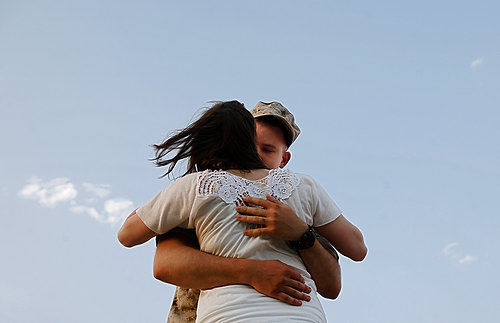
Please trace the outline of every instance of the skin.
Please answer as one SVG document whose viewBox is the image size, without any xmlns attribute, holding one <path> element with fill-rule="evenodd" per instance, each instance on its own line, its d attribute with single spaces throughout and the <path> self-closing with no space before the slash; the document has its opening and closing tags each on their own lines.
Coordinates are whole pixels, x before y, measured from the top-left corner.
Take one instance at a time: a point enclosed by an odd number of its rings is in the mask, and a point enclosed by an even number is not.
<svg viewBox="0 0 500 323">
<path fill-rule="evenodd" d="M 298 240 L 308 229 L 307 224 L 296 216 L 295 212 L 287 205 L 267 195 L 267 200 L 250 197 L 243 199 L 247 202 L 261 206 L 262 208 L 243 206 L 237 207 L 237 211 L 241 214 L 236 217 L 240 221 L 255 224 L 263 224 L 266 226 L 258 229 L 245 230 L 244 234 L 250 236 L 268 235 L 285 240 Z M 331 242 L 339 252 L 355 261 L 361 261 L 365 258 L 367 251 L 362 234 L 357 227 L 352 224 L 341 214 L 337 219 L 323 226 L 316 228 L 317 231 Z M 289 161 L 291 156 L 287 149 L 283 132 L 277 127 L 267 125 L 256 120 L 256 133 L 257 131 L 256 143 L 259 154 L 266 165 L 271 168 L 284 167 Z"/>
<path fill-rule="evenodd" d="M 282 168 L 287 164 L 291 157 L 291 153 L 288 150 L 284 136 L 281 130 L 277 127 L 270 126 L 262 122 L 256 121 L 256 144 L 259 155 L 267 167 L 271 169 Z"/>
<path fill-rule="evenodd" d="M 304 282 L 303 277 L 295 271 L 293 267 L 287 265 L 277 260 L 269 260 L 261 261 L 257 260 L 219 257 L 200 251 L 196 236 L 191 230 L 175 229 L 169 232 L 158 245 L 153 268 L 155 278 L 162 281 L 187 288 L 204 289 L 233 284 L 246 284 L 251 286 L 262 294 L 272 297 L 293 305 L 301 305 L 301 301 L 310 301 L 308 294 L 311 290 Z"/>
<path fill-rule="evenodd" d="M 310 288 L 304 284 L 303 278 L 295 272 L 293 268 L 277 260 L 262 261 L 216 257 L 198 250 L 196 237 L 182 230 L 176 233 L 170 233 L 158 244 L 154 266 L 154 275 L 157 279 L 180 286 L 200 289 L 204 289 L 231 284 L 247 284 L 264 294 L 293 305 L 300 305 L 302 301 L 308 301 Z M 238 220 L 251 223 L 269 218 L 273 224 L 269 231 L 257 232 L 248 231 L 244 234 L 251 235 L 269 234 L 283 239 L 296 240 L 307 230 L 307 225 L 286 205 L 268 196 L 267 200 L 253 198 L 252 203 L 263 206 L 268 213 L 261 213 L 262 209 L 250 208 L 240 211 L 246 215 L 239 215 Z M 336 298 L 341 290 L 340 275 L 340 268 L 336 259 L 317 242 L 312 248 L 300 251 L 300 255 L 316 283 L 320 295 L 329 298 Z M 257 122 L 257 139 L 256 143 L 260 156 L 269 167 L 284 167 L 290 158 L 282 132 L 277 128 Z M 144 225 L 134 211 L 125 222 L 118 235 L 120 241 L 127 248 L 146 241 L 157 234 Z M 244 177 L 257 175 L 254 173 L 241 173 Z"/>
</svg>

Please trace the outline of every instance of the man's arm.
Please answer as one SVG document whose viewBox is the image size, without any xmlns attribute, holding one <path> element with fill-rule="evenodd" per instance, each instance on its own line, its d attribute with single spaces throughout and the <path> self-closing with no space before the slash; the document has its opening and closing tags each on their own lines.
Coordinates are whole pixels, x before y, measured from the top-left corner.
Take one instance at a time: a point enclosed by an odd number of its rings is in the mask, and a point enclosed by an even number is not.
<svg viewBox="0 0 500 323">
<path fill-rule="evenodd" d="M 318 239 L 314 243 L 313 247 L 298 251 L 308 271 L 311 275 L 316 284 L 319 294 L 326 298 L 333 299 L 337 298 L 341 290 L 341 270 L 338 261 L 338 256 L 336 258 L 326 250 L 326 248 L 322 245 Z"/>
<path fill-rule="evenodd" d="M 157 235 L 157 234 L 146 226 L 136 213 L 135 209 L 127 218 L 120 229 L 118 233 L 118 239 L 123 246 L 128 247 L 132 247 L 136 245 L 141 244 L 146 242 L 152 238 Z"/>
<path fill-rule="evenodd" d="M 187 288 L 205 289 L 233 284 L 246 284 L 251 286 L 259 292 L 292 305 L 301 305 L 301 301 L 309 301 L 310 297 L 306 294 L 312 290 L 304 282 L 304 278 L 291 267 L 277 260 L 256 260 L 219 257 L 200 251 L 196 237 L 193 230 L 175 229 L 167 234 L 159 237 L 153 268 L 155 278 L 164 282 Z"/>
<path fill-rule="evenodd" d="M 366 257 L 367 251 L 363 236 L 359 229 L 351 223 L 341 214 L 337 219 L 325 225 L 315 228 L 317 232 L 329 240 L 339 252 L 355 261 L 361 261 Z"/>
<path fill-rule="evenodd" d="M 244 206 L 236 208 L 239 213 L 250 214 L 250 216 L 240 215 L 237 219 L 244 222 L 265 225 L 261 228 L 245 230 L 245 234 L 251 236 L 268 235 L 280 238 L 286 240 L 297 240 L 308 228 L 304 221 L 297 217 L 293 210 L 287 205 L 268 195 L 267 200 L 250 197 L 244 198 L 245 202 L 256 204 L 265 209 Z M 342 214 L 333 221 L 325 225 L 315 228 L 317 232 L 329 240 L 338 251 L 345 256 L 355 261 L 361 261 L 365 258 L 367 251 L 362 234 L 358 228 L 350 223 Z"/>
<path fill-rule="evenodd" d="M 265 200 L 260 198 L 248 197 L 244 199 L 247 203 L 258 205 L 264 208 L 249 207 L 245 206 L 236 208 L 240 214 L 236 218 L 242 222 L 266 225 L 262 228 L 245 230 L 245 234 L 251 236 L 257 236 L 263 234 L 273 236 L 285 240 L 298 240 L 308 229 L 307 224 L 298 217 L 290 206 L 268 195 Z M 316 241 L 313 247 L 299 251 L 299 253 L 308 271 L 313 278 L 318 289 L 318 293 L 324 297 L 333 299 L 337 297 L 341 289 L 341 282 L 340 267 L 338 263 L 338 259 L 331 254 L 317 241 Z"/>
</svg>

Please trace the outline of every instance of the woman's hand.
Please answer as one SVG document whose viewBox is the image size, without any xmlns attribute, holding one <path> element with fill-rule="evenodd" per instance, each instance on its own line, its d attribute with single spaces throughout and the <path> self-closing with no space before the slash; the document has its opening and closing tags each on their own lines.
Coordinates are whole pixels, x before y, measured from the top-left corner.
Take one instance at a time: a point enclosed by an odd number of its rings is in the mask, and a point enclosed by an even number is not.
<svg viewBox="0 0 500 323">
<path fill-rule="evenodd" d="M 298 240 L 308 229 L 307 224 L 299 218 L 291 207 L 267 194 L 265 199 L 250 197 L 243 198 L 246 203 L 260 206 L 261 207 L 240 206 L 235 209 L 240 213 L 237 216 L 237 220 L 247 223 L 262 225 L 262 228 L 252 229 L 248 229 L 244 231 L 245 235 L 250 236 L 269 235 L 284 240 Z"/>
</svg>

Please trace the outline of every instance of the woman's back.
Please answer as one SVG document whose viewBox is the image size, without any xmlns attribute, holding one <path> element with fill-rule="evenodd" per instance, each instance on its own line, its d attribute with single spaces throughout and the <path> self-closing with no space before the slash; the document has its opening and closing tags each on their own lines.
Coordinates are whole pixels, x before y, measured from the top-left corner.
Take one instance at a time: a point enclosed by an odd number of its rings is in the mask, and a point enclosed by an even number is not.
<svg viewBox="0 0 500 323">
<path fill-rule="evenodd" d="M 137 212 L 143 221 L 151 228 L 160 233 L 177 226 L 188 228 L 195 228 L 199 239 L 201 250 L 220 256 L 264 260 L 277 259 L 296 268 L 313 290 L 310 302 L 305 302 L 299 307 L 294 307 L 263 295 L 246 285 L 233 285 L 202 291 L 199 302 L 198 315 L 200 321 L 215 322 L 234 321 L 237 316 L 241 322 L 245 318 L 251 320 L 279 321 L 290 320 L 321 322 L 325 320 L 321 306 L 315 292 L 316 288 L 299 255 L 288 247 L 284 241 L 269 236 L 249 237 L 242 233 L 249 226 L 236 220 L 236 206 L 243 205 L 243 197 L 249 196 L 262 197 L 268 194 L 289 204 L 307 224 L 318 226 L 334 220 L 341 213 L 333 202 L 329 205 L 314 181 L 304 175 L 295 174 L 289 171 L 279 169 L 270 171 L 267 176 L 260 177 L 257 175 L 265 175 L 268 171 L 244 173 L 247 177 L 256 179 L 250 180 L 226 171 L 205 171 L 186 175 L 175 182 Z M 323 205 L 318 207 L 320 199 Z"/>
</svg>

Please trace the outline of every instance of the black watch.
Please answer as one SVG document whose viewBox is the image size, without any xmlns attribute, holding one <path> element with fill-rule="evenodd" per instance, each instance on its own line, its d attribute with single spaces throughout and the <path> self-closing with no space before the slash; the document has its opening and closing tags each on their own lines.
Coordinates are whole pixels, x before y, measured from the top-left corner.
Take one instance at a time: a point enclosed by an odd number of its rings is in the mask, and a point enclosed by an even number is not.
<svg viewBox="0 0 500 323">
<path fill-rule="evenodd" d="M 308 230 L 303 234 L 299 240 L 289 240 L 288 243 L 289 247 L 296 251 L 311 248 L 314 244 L 316 240 L 316 235 L 317 235 L 313 227 L 309 225 L 308 226 Z"/>
</svg>

